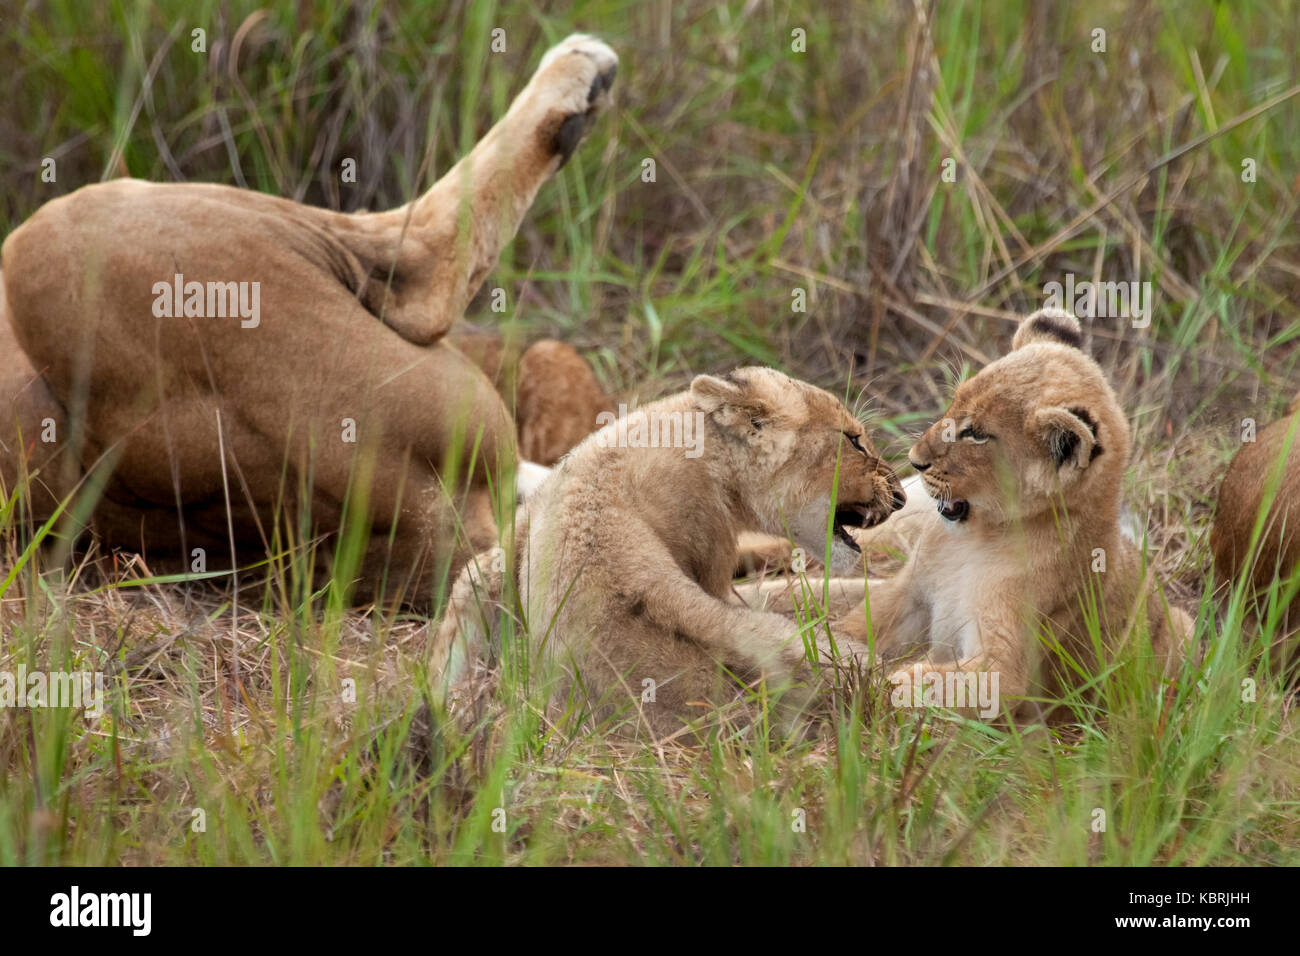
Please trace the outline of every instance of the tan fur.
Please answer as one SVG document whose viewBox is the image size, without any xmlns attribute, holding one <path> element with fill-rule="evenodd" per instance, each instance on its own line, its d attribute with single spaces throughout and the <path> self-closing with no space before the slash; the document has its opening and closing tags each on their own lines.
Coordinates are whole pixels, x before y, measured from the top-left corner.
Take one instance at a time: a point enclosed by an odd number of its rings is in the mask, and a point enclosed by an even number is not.
<svg viewBox="0 0 1300 956">
<path fill-rule="evenodd" d="M 515 422 L 520 459 L 549 467 L 596 428 L 601 414 L 614 408 L 613 398 L 604 390 L 590 365 L 573 346 L 549 338 L 535 342 L 520 354 L 515 343 L 497 333 L 458 323 L 447 338 L 485 373 L 510 407 Z"/>
<path fill-rule="evenodd" d="M 1300 564 L 1300 395 L 1296 396 L 1284 417 L 1260 430 L 1253 442 L 1244 443 L 1231 462 L 1221 486 L 1210 542 L 1219 579 L 1231 584 L 1248 579 L 1252 593 L 1260 597 L 1279 576 L 1285 582 Z M 1289 663 L 1283 647 L 1300 627 L 1300 598 L 1289 606 L 1278 633 L 1278 665 Z M 1263 525 L 1254 553 L 1250 546 L 1256 522 L 1263 509 L 1268 485 L 1277 480 L 1277 492 Z"/>
<path fill-rule="evenodd" d="M 601 414 L 612 410 L 614 404 L 600 385 L 589 365 L 571 346 L 550 339 L 532 344 L 522 357 L 519 364 L 515 411 L 519 432 L 519 452 L 524 459 L 550 466 L 594 430 Z"/>
<path fill-rule="evenodd" d="M 59 504 L 73 489 L 80 466 L 68 455 L 62 453 L 66 447 L 67 425 L 66 415 L 38 371 L 19 347 L 12 328 L 6 320 L 3 285 L 0 281 L 0 499 L 7 501 L 21 485 L 26 488 L 25 514 L 39 524 L 52 516 Z"/>
<path fill-rule="evenodd" d="M 789 569 L 793 558 L 794 547 L 788 538 L 754 532 L 746 531 L 738 535 L 736 576 L 760 574 L 766 571 L 777 571 Z"/>
<path fill-rule="evenodd" d="M 90 186 L 48 203 L 8 237 L 2 251 L 8 316 L 20 346 L 70 420 L 70 454 L 86 467 L 104 454 L 116 463 L 96 515 L 96 527 L 111 545 L 164 553 L 205 547 L 212 567 L 228 552 L 227 519 L 232 520 L 241 563 L 259 555 L 276 526 L 309 502 L 316 529 L 336 530 L 357 468 L 367 459 L 374 468 L 368 503 L 372 530 L 362 583 L 418 581 L 417 592 L 497 537 L 487 486 L 516 460 L 515 426 L 491 379 L 446 336 L 512 236 L 541 185 L 562 165 L 596 114 L 605 106 L 618 58 L 603 43 L 575 35 L 551 50 L 501 121 L 423 197 L 390 212 L 346 215 L 222 185 L 114 181 Z M 240 318 L 154 317 L 154 286 L 180 273 L 188 283 L 260 282 L 260 324 L 242 328 Z M 548 454 L 573 432 L 538 444 Z M 345 441 L 345 418 L 355 422 L 355 443 Z"/>
<path fill-rule="evenodd" d="M 1121 486 L 1130 451 L 1130 429 L 1116 397 L 1098 364 L 1073 343 L 1080 341 L 1078 321 L 1064 312 L 1044 310 L 1026 319 L 1014 337 L 1013 351 L 958 387 L 945 418 L 928 429 L 908 454 L 930 495 L 955 516 L 966 501 L 968 516 L 956 522 L 937 515 L 922 532 L 914 553 L 895 578 L 868 582 L 870 620 L 879 652 L 886 660 L 921 651 L 920 670 L 937 674 L 997 671 L 1003 705 L 1023 718 L 1039 711 L 1026 697 L 1056 697 L 1080 678 L 1037 637 L 1046 623 L 1067 653 L 1093 674 L 1097 663 L 1082 607 L 1095 599 L 1108 657 L 1131 646 L 1144 621 L 1150 628 L 1152 651 L 1170 666 L 1181 660 L 1193 623 L 1185 612 L 1165 605 L 1119 525 Z M 866 641 L 869 618 L 865 604 L 839 622 L 839 632 Z M 916 673 L 909 665 L 890 676 L 896 684 Z M 1103 554 L 1105 571 L 1092 570 Z"/>
<path fill-rule="evenodd" d="M 554 695 L 561 702 L 571 694 L 597 717 L 628 713 L 657 735 L 668 734 L 740 692 L 723 667 L 747 684 L 766 674 L 782 681 L 794 678 L 805 657 L 798 626 L 786 616 L 747 609 L 729 598 L 740 531 L 786 534 L 808 550 L 822 553 L 838 461 L 837 518 L 856 525 L 879 523 L 902 504 L 897 478 L 875 453 L 861 426 L 831 394 L 768 369 L 747 367 L 722 378 L 697 376 L 690 390 L 645 407 L 588 438 L 559 464 L 548 480 L 518 512 L 513 546 L 517 574 L 505 580 L 500 552 L 480 555 L 456 582 L 449 610 L 432 645 L 431 672 L 453 682 L 461 666 L 452 654 L 482 655 L 481 604 L 498 598 L 504 586 L 513 582 L 533 643 L 559 669 Z M 704 422 L 699 457 L 688 457 L 680 447 L 619 447 L 619 443 L 639 421 L 698 413 Z M 833 562 L 851 565 L 855 552 L 836 536 Z M 654 702 L 643 701 L 644 680 L 654 681 Z M 816 637 L 821 656 L 831 653 L 823 630 Z M 854 448 L 845 435 L 855 436 L 863 449 Z M 845 642 L 840 651 L 864 651 Z"/>
</svg>

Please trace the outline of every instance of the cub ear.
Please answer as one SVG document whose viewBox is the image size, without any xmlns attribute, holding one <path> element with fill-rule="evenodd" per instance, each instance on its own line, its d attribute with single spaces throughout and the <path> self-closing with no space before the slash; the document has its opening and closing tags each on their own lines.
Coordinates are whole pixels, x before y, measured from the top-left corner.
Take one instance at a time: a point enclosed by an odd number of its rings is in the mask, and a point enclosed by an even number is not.
<svg viewBox="0 0 1300 956">
<path fill-rule="evenodd" d="M 1057 406 L 1039 409 L 1035 414 L 1036 428 L 1055 464 L 1058 469 L 1067 464 L 1080 471 L 1086 468 L 1103 450 L 1098 440 L 1096 419 L 1084 408 L 1066 408 Z"/>
<path fill-rule="evenodd" d="M 762 400 L 751 388 L 748 381 L 738 373 L 729 373 L 724 376 L 699 375 L 692 380 L 690 393 L 697 408 L 706 414 L 713 415 L 721 425 L 750 425 L 756 418 L 759 423 L 755 427 L 761 428 L 761 423 L 767 416 L 766 406 Z"/>
<path fill-rule="evenodd" d="M 745 394 L 741 381 L 729 376 L 725 378 L 708 375 L 699 375 L 692 380 L 690 391 L 696 405 L 704 412 L 710 413 L 727 404 L 738 404 Z"/>
<path fill-rule="evenodd" d="M 1078 349 L 1082 347 L 1083 341 L 1081 325 L 1077 319 L 1067 311 L 1057 308 L 1044 308 L 1032 314 L 1023 320 L 1012 338 L 1012 352 L 1031 343 L 1047 343 L 1067 346 Z"/>
</svg>

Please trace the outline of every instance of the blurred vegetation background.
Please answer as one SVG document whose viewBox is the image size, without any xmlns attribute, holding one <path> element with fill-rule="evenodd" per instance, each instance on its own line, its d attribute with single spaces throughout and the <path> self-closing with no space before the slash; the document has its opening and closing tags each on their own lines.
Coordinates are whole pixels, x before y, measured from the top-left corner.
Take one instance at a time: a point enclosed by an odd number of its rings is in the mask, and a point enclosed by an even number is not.
<svg viewBox="0 0 1300 956">
<path fill-rule="evenodd" d="M 979 362 L 1002 349 L 1013 318 L 1042 304 L 1044 283 L 1063 277 L 1151 281 L 1157 296 L 1153 327 L 1136 331 L 1113 319 L 1094 322 L 1092 344 L 1126 389 L 1168 409 L 1159 431 L 1181 432 L 1228 388 L 1232 409 L 1249 401 L 1265 419 L 1300 383 L 1294 369 L 1300 278 L 1296 212 L 1300 201 L 1300 98 L 1238 120 L 1300 82 L 1300 16 L 1295 3 L 915 2 L 732 3 L 613 0 L 551 4 L 474 2 L 285 2 L 266 7 L 251 0 L 4 0 L 0 41 L 0 225 L 5 233 L 50 198 L 111 175 L 226 182 L 343 210 L 389 208 L 423 189 L 499 117 L 549 45 L 575 29 L 601 34 L 622 56 L 615 108 L 539 202 L 487 287 L 506 287 L 514 318 L 596 352 L 610 385 L 621 389 L 678 383 L 687 372 L 751 361 L 776 363 L 830 385 L 869 380 L 887 415 L 924 419 L 939 401 L 947 362 Z M 344 158 L 357 161 L 357 183 L 339 181 Z M 808 292 L 807 312 L 791 309 L 796 286 Z M 56 182 L 41 181 L 44 158 L 56 160 Z M 941 180 L 944 159 L 956 159 L 956 183 Z M 643 159 L 655 160 L 656 181 L 642 182 Z M 193 29 L 206 30 L 206 52 L 194 52 Z M 1242 182 L 1245 158 L 1255 160 L 1256 182 Z M 505 52 L 491 51 L 494 29 L 504 30 Z"/>
</svg>

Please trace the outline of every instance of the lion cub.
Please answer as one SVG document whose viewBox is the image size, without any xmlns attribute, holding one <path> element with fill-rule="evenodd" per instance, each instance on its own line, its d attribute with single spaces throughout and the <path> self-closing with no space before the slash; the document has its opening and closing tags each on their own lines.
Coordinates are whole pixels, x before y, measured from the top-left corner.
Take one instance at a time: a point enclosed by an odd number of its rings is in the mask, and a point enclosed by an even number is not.
<svg viewBox="0 0 1300 956">
<path fill-rule="evenodd" d="M 864 641 L 872 628 L 878 653 L 886 659 L 921 650 L 925 658 L 890 675 L 895 688 L 912 686 L 921 676 L 957 686 L 956 675 L 997 674 L 1000 696 L 1016 717 L 1031 716 L 1037 709 L 1031 698 L 1057 696 L 1096 673 L 1097 658 L 1088 620 L 1095 622 L 1108 657 L 1149 629 L 1151 651 L 1171 666 L 1180 660 L 1194 624 L 1184 611 L 1166 606 L 1142 566 L 1140 554 L 1120 531 L 1121 484 L 1130 453 L 1130 430 L 1118 401 L 1098 364 L 1081 350 L 1081 328 L 1072 314 L 1046 309 L 1027 317 L 1014 335 L 1011 352 L 959 386 L 943 419 L 929 428 L 908 454 L 940 516 L 923 530 L 911 558 L 894 578 L 867 582 L 870 622 L 866 603 L 840 621 L 837 632 Z M 1042 638 L 1045 623 L 1061 650 L 1047 652 Z"/>
<path fill-rule="evenodd" d="M 832 566 L 850 567 L 858 550 L 848 530 L 880 523 L 905 502 L 898 479 L 876 453 L 861 424 L 833 395 L 768 368 L 743 368 L 722 377 L 698 376 L 687 391 L 639 409 L 588 437 L 563 460 L 516 514 L 514 587 L 533 648 L 553 664 L 552 699 L 571 699 L 601 719 L 624 712 L 660 736 L 680 730 L 683 722 L 736 695 L 739 687 L 765 674 L 780 681 L 794 678 L 805 658 L 805 639 L 791 617 L 749 609 L 729 599 L 740 531 L 788 534 L 814 554 L 824 552 L 828 529 L 833 529 Z M 489 552 L 470 563 L 454 585 L 447 613 L 431 647 L 430 672 L 451 683 L 458 679 L 463 664 L 452 648 L 476 658 L 482 652 L 477 603 L 499 599 L 505 589 L 502 554 Z M 819 658 L 831 654 L 825 634 L 816 638 Z M 865 652 L 865 648 L 841 641 L 839 653 Z"/>
</svg>

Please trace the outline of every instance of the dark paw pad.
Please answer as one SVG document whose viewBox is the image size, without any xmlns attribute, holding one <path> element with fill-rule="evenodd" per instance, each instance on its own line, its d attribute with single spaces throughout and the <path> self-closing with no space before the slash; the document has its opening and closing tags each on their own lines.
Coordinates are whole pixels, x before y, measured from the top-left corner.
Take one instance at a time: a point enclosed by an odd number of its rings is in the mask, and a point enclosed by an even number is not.
<svg viewBox="0 0 1300 956">
<path fill-rule="evenodd" d="M 588 95 L 588 103 L 592 103 L 602 94 L 612 88 L 617 71 L 617 64 L 602 73 L 598 74 L 593 82 Z"/>
<path fill-rule="evenodd" d="M 551 151 L 561 157 L 561 167 L 567 162 L 579 144 L 590 129 L 597 115 L 604 106 L 600 99 L 612 88 L 617 71 L 616 64 L 596 76 L 589 90 L 587 102 L 592 105 L 584 112 L 564 117 L 549 140 Z"/>
<path fill-rule="evenodd" d="M 553 141 L 552 150 L 561 157 L 561 167 L 565 164 L 585 135 L 590 123 L 590 116 L 586 113 L 569 115 L 562 121 Z"/>
</svg>

